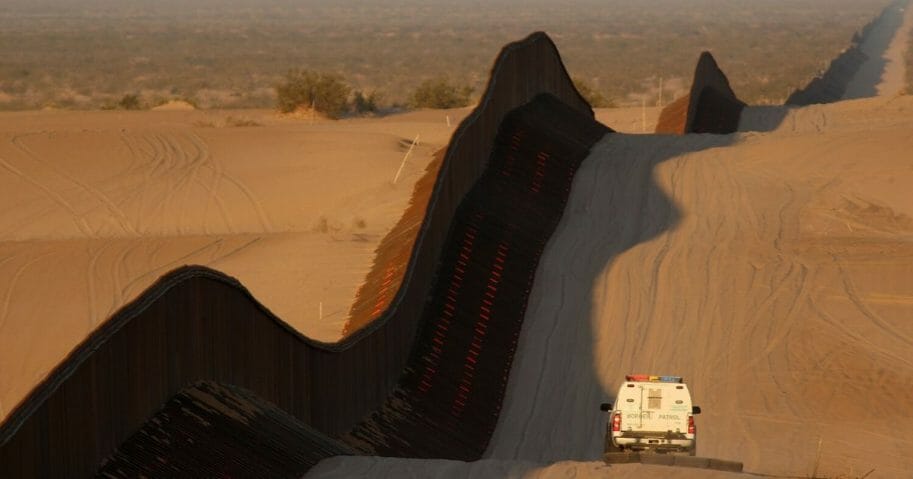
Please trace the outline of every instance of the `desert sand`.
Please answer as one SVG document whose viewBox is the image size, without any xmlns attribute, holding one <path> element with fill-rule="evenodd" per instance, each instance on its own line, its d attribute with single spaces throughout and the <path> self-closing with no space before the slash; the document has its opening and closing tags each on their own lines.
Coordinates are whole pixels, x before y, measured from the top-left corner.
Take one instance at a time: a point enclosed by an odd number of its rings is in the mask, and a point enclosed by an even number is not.
<svg viewBox="0 0 913 479">
<path fill-rule="evenodd" d="M 660 108 L 600 110 L 596 118 L 618 131 L 599 142 L 578 173 L 567 211 L 540 263 L 499 424 L 484 461 L 469 463 L 364 457 L 326 459 L 307 477 L 735 477 L 725 473 L 639 465 L 607 466 L 599 461 L 605 422 L 598 403 L 609 400 L 626 372 L 684 375 L 704 413 L 698 417 L 700 455 L 743 461 L 748 472 L 787 476 L 850 474 L 901 478 L 913 468 L 913 439 L 896 432 L 913 428 L 909 394 L 913 387 L 913 279 L 913 161 L 913 97 L 887 96 L 802 108 L 758 107 L 745 109 L 739 133 L 730 135 L 636 136 L 654 129 Z M 83 338 L 165 272 L 184 264 L 204 264 L 238 278 L 262 304 L 306 336 L 325 342 L 337 341 L 356 290 L 370 267 L 374 248 L 403 211 L 414 182 L 469 109 L 422 111 L 376 119 L 283 118 L 266 111 L 42 112 L 0 114 L 0 403 L 0 421 Z M 416 134 L 420 139 L 396 184 L 391 180 Z M 897 91 L 892 85 L 887 67 L 877 92 Z M 908 8 L 904 33 L 913 22 Z"/>
<path fill-rule="evenodd" d="M 546 465 L 528 461 L 502 461 L 486 459 L 470 463 L 444 460 L 393 459 L 370 457 L 335 457 L 322 461 L 307 477 L 319 477 L 327 479 L 362 478 L 406 478 L 463 479 L 486 478 L 511 479 L 542 479 L 599 478 L 633 479 L 647 477 L 675 479 L 730 479 L 747 477 L 741 474 L 714 471 L 634 464 L 618 466 L 610 466 L 600 461 L 580 462 L 564 461 Z"/>
<path fill-rule="evenodd" d="M 629 373 L 684 375 L 703 414 L 697 417 L 700 455 L 743 462 L 747 473 L 777 477 L 908 477 L 913 465 L 913 439 L 902 432 L 913 427 L 909 396 L 913 385 L 913 201 L 908 185 L 913 184 L 913 97 L 897 96 L 892 71 L 903 51 L 893 41 L 889 67 L 873 80 L 880 97 L 805 107 L 747 107 L 737 134 L 725 135 L 654 136 L 610 134 L 597 144 L 577 174 L 566 212 L 539 265 L 498 426 L 484 460 L 473 463 L 364 457 L 332 458 L 313 468 L 307 478 L 364 477 L 676 477 L 687 478 L 746 477 L 740 474 L 639 465 L 608 466 L 600 462 L 606 420 L 598 403 L 612 401 L 620 381 Z M 905 39 L 912 21 L 908 10 L 899 34 Z"/>
<path fill-rule="evenodd" d="M 370 458 L 332 459 L 317 466 L 308 477 L 381 477 L 406 473 L 424 477 L 651 477 L 726 477 L 723 473 L 625 465 L 608 468 L 599 464 L 605 421 L 598 404 L 610 400 L 627 372 L 684 375 L 703 414 L 698 417 L 699 455 L 743 461 L 747 472 L 803 477 L 816 471 L 821 476 L 873 472 L 869 477 L 903 477 L 913 466 L 910 438 L 896 432 L 913 427 L 908 395 L 913 385 L 913 326 L 909 321 L 913 297 L 913 201 L 907 186 L 913 183 L 913 97 L 886 97 L 774 112 L 767 108 L 746 110 L 747 124 L 772 128 L 764 119 L 783 118 L 774 131 L 716 135 L 658 136 L 611 134 L 598 143 L 577 174 L 568 208 L 539 265 L 499 425 L 486 454 L 492 460 L 466 464 Z"/>
<path fill-rule="evenodd" d="M 225 112 L 164 111 L 138 112 L 29 112 L 0 114 L 0 354 L 0 420 L 87 335 L 166 272 L 185 264 L 203 264 L 239 278 L 261 303 L 305 335 L 324 342 L 338 341 L 355 292 L 371 265 L 374 248 L 403 212 L 414 183 L 423 173 L 432 153 L 446 144 L 453 129 L 469 109 L 420 111 L 386 117 L 336 121 L 282 118 L 269 111 Z M 414 137 L 420 138 L 395 185 L 392 181 Z M 247 121 L 261 126 L 233 127 Z"/>
<path fill-rule="evenodd" d="M 649 106 L 645 108 L 637 107 L 611 108 L 605 108 L 595 109 L 595 116 L 596 120 L 619 132 L 635 134 L 654 132 L 662 109 L 660 106 Z"/>
<path fill-rule="evenodd" d="M 870 467 L 885 477 L 897 477 L 913 464 L 908 453 L 910 439 L 892 436 L 890 430 L 913 425 L 907 410 L 913 375 L 913 329 L 907 319 L 913 299 L 913 198 L 906 187 L 913 181 L 910 159 L 913 97 L 861 101 L 817 107 L 821 123 L 794 123 L 788 115 L 783 127 L 768 134 L 746 133 L 732 138 L 703 135 L 658 139 L 617 135 L 607 137 L 579 171 L 565 222 L 555 236 L 539 270 L 504 413 L 490 450 L 490 457 L 544 461 L 598 457 L 605 420 L 595 405 L 612 397 L 623 375 L 637 371 L 685 375 L 704 414 L 699 417 L 700 454 L 744 461 L 748 470 L 779 474 L 808 474 L 820 438 L 823 472 L 833 474 Z M 863 443 L 854 445 L 845 434 L 848 428 L 859 432 Z"/>
<path fill-rule="evenodd" d="M 151 108 L 152 111 L 191 111 L 196 109 L 192 104 L 186 101 L 180 100 L 171 100 Z"/>
</svg>

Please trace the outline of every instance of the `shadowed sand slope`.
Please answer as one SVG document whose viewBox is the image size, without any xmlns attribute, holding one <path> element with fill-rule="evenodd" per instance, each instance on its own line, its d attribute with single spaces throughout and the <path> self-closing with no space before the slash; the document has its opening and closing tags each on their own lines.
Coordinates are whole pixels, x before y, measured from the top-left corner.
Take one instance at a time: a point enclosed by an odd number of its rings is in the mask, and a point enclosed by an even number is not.
<svg viewBox="0 0 913 479">
<path fill-rule="evenodd" d="M 19 476 L 63 475 L 76 478 L 94 472 L 98 464 L 165 403 L 188 384 L 203 379 L 243 388 L 327 436 L 338 436 L 385 402 L 396 386 L 412 350 L 413 383 L 400 383 L 397 391 L 425 394 L 424 383 L 441 384 L 427 396 L 444 400 L 414 411 L 441 421 L 441 427 L 461 425 L 449 415 L 470 417 L 461 436 L 425 449 L 423 454 L 466 458 L 479 456 L 494 425 L 512 354 L 487 345 L 514 344 L 534 265 L 561 212 L 577 163 L 585 157 L 589 146 L 608 131 L 593 120 L 593 113 L 573 87 L 551 41 L 541 32 L 506 47 L 495 62 L 490 83 L 478 108 L 458 127 L 444 158 L 400 288 L 383 315 L 338 344 L 324 344 L 307 339 L 258 303 L 247 289 L 225 274 L 204 267 L 186 267 L 170 272 L 107 320 L 63 361 L 0 425 L 0 465 Z M 395 410 L 396 397 L 360 431 L 383 433 L 372 438 L 357 434 L 359 449 L 410 451 L 428 438 L 410 433 L 436 434 L 440 431 L 410 429 L 407 411 Z M 476 314 L 476 323 L 462 323 L 440 338 L 440 323 L 418 322 L 422 312 L 440 306 L 453 313 L 447 298 L 457 281 L 468 308 L 479 307 L 458 314 Z M 487 180 L 485 189 L 474 188 L 487 169 L 493 146 L 501 145 L 499 169 L 488 175 L 510 177 L 503 181 Z M 513 121 L 512 135 L 495 142 L 495 134 L 508 112 L 530 103 Z M 443 353 L 440 370 L 427 377 L 423 357 Z M 487 277 L 476 263 L 460 265 L 466 256 L 491 260 Z M 378 417 L 389 424 L 405 420 L 402 430 L 376 427 Z M 442 269 L 454 273 L 448 286 L 434 279 Z M 473 235 L 480 251 L 475 256 L 464 250 Z M 458 208 L 469 191 L 476 191 L 471 207 Z M 503 294 L 489 299 L 500 278 L 503 273 Z M 466 228 L 459 243 L 451 234 L 452 227 Z M 512 233 L 529 240 L 511 247 Z M 516 217 L 511 212 L 517 207 L 531 209 Z M 406 445 L 386 440 L 394 437 L 406 438 Z M 476 392 L 464 390 L 468 385 L 480 385 Z M 470 214 L 454 224 L 458 214 Z M 487 366 L 474 370 L 474 361 Z M 464 363 L 450 361 L 462 355 Z"/>
<path fill-rule="evenodd" d="M 708 133 L 727 134 L 737 130 L 741 111 L 745 104 L 739 100 L 731 88 L 727 78 L 709 52 L 703 52 L 698 60 L 691 89 L 688 95 L 678 99 L 662 110 L 656 126 L 656 133 L 676 134 L 697 133 Z"/>
</svg>

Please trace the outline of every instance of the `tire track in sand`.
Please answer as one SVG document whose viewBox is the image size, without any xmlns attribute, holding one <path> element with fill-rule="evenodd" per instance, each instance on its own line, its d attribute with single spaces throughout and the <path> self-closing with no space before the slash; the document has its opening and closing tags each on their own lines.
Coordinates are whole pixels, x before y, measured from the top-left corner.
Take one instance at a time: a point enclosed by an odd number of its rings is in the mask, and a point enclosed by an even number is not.
<svg viewBox="0 0 913 479">
<path fill-rule="evenodd" d="M 44 160 L 21 141 L 25 135 L 18 135 L 13 137 L 10 141 L 11 145 L 21 152 L 28 158 L 40 165 L 46 168 L 58 176 L 80 188 L 90 196 L 95 198 L 103 207 L 107 209 L 124 233 L 136 236 L 138 233 L 131 225 L 128 218 L 122 209 L 117 205 L 103 192 L 69 174 L 49 162 Z M 37 132 L 35 135 L 42 134 Z"/>
<path fill-rule="evenodd" d="M 195 143 L 202 152 L 205 157 L 211 159 L 210 163 L 218 174 L 219 179 L 223 178 L 234 185 L 247 199 L 255 213 L 261 225 L 263 233 L 272 231 L 272 225 L 262 207 L 260 202 L 249 188 L 241 181 L 226 171 L 223 164 L 212 156 L 208 147 L 204 141 L 196 134 L 192 133 L 190 136 L 190 140 Z"/>
<path fill-rule="evenodd" d="M 193 185 L 197 183 L 201 185 L 206 189 L 206 184 L 197 178 L 199 170 L 204 166 L 205 157 L 201 149 L 190 140 L 190 144 L 193 148 L 193 152 L 183 144 L 180 137 L 176 135 L 162 136 L 168 144 L 170 150 L 175 157 L 179 158 L 180 171 L 176 172 L 176 177 L 173 199 L 179 194 L 183 195 L 184 199 L 179 206 L 178 225 L 188 224 L 186 220 L 190 205 L 194 203 L 194 192 Z M 205 232 L 205 220 L 203 226 Z"/>
<path fill-rule="evenodd" d="M 195 159 L 190 157 L 174 135 L 162 134 L 158 136 L 166 158 L 171 159 L 171 168 L 167 171 L 163 182 L 168 185 L 166 197 L 178 212 L 177 229 L 180 234 L 191 234 L 185 227 L 186 221 L 187 206 L 191 201 L 191 192 L 188 186 L 192 182 L 195 170 L 194 165 Z M 179 196 L 183 196 L 184 200 L 180 201 Z M 174 201 L 179 201 L 175 206 Z"/>
<path fill-rule="evenodd" d="M 3 301 L 0 305 L 3 309 L 0 309 L 0 330 L 5 323 L 9 310 L 13 291 L 22 275 L 28 267 L 52 254 L 53 253 L 47 252 L 28 260 L 20 266 L 12 276 L 10 276 L 10 282 L 7 288 Z M 0 262 L 0 265 L 14 258 L 16 256 L 4 258 L 3 262 Z"/>
<path fill-rule="evenodd" d="M 188 264 L 188 260 L 202 254 L 208 250 L 214 250 L 208 260 L 199 261 L 200 264 L 209 265 L 227 258 L 249 247 L 263 238 L 258 236 L 246 242 L 235 248 L 220 254 L 222 248 L 225 241 L 225 238 L 217 238 L 179 257 L 139 274 L 125 284 L 122 288 L 121 296 L 127 299 L 129 290 L 137 284 L 143 281 L 148 280 L 154 275 L 159 275 L 180 265 Z M 160 245 L 155 248 L 160 248 Z"/>
<path fill-rule="evenodd" d="M 70 203 L 59 194 L 20 170 L 7 160 L 0 156 L 0 166 L 9 171 L 15 176 L 39 189 L 49 198 L 55 203 L 69 213 L 80 232 L 87 237 L 91 237 L 94 233 L 84 216 L 78 213 L 73 205 Z"/>
<path fill-rule="evenodd" d="M 88 298 L 89 320 L 88 324 L 90 328 L 94 327 L 97 323 L 96 292 L 97 288 L 96 281 L 96 273 L 98 260 L 110 244 L 110 241 L 103 241 L 98 249 L 93 252 L 91 244 L 87 245 L 86 250 L 89 260 L 86 270 L 87 282 L 86 280 Z"/>
<path fill-rule="evenodd" d="M 222 178 L 224 177 L 224 170 L 223 165 L 219 162 L 214 161 L 209 149 L 203 140 L 193 133 L 189 138 L 197 152 L 197 156 L 202 159 L 200 165 L 207 167 L 212 171 L 212 179 L 210 184 L 201 179 L 197 180 L 203 188 L 207 190 L 208 194 L 208 198 L 204 206 L 204 216 L 209 214 L 208 213 L 210 203 L 215 203 L 226 226 L 230 233 L 235 233 L 235 229 L 232 224 L 231 219 L 224 201 L 218 193 Z M 204 229 L 206 228 L 204 221 Z"/>
<path fill-rule="evenodd" d="M 214 202 L 229 234 L 237 234 L 237 229 L 233 224 L 228 205 L 219 194 L 220 185 L 223 179 L 232 180 L 253 205 L 262 225 L 269 223 L 252 193 L 226 174 L 220 162 L 214 161 L 208 147 L 202 139 L 195 135 L 182 136 L 167 132 L 153 134 L 144 140 L 152 148 L 153 168 L 145 173 L 145 185 L 160 183 L 164 185 L 162 199 L 158 203 L 158 210 L 163 217 L 167 216 L 169 210 L 179 210 L 177 230 L 181 234 L 192 234 L 187 228 L 187 205 L 194 202 L 194 184 L 200 187 L 207 193 L 204 205 L 204 218 L 208 216 L 210 204 Z M 204 234 L 212 234 L 204 220 L 202 225 Z M 213 172 L 208 179 L 201 174 L 205 169 Z M 145 208 L 146 194 L 141 199 L 141 208 Z"/>
<path fill-rule="evenodd" d="M 845 325 L 843 321 L 838 321 L 824 310 L 817 302 L 814 297 L 809 297 L 809 304 L 812 310 L 825 324 L 828 328 L 841 333 L 847 337 L 852 339 L 855 344 L 864 345 L 872 351 L 877 351 L 892 360 L 913 368 L 913 362 L 910 358 L 897 355 L 887 351 L 867 337 L 852 330 Z"/>
<path fill-rule="evenodd" d="M 152 171 L 158 168 L 161 161 L 162 161 L 158 150 L 155 146 L 154 142 L 144 135 L 140 139 L 136 140 L 132 139 L 130 135 L 123 131 L 121 133 L 121 139 L 128 149 L 131 157 L 131 161 L 139 164 L 138 168 L 142 175 L 142 180 L 138 187 L 133 189 L 134 194 L 131 198 L 138 198 L 136 221 L 134 227 L 137 231 L 144 231 L 144 225 L 142 220 L 146 218 L 145 212 L 149 186 L 151 182 Z M 147 152 L 145 148 L 139 144 L 140 141 L 152 150 Z M 151 167 L 149 162 L 143 160 L 148 156 L 151 161 Z"/>
<path fill-rule="evenodd" d="M 862 314 L 889 337 L 895 338 L 901 342 L 908 348 L 913 349 L 913 339 L 906 335 L 890 324 L 882 317 L 866 305 L 859 295 L 851 278 L 842 265 L 837 267 L 839 269 L 844 291 L 850 300 Z"/>
<path fill-rule="evenodd" d="M 138 143 L 141 139 L 146 145 L 153 147 L 146 138 L 136 139 L 125 129 L 121 129 L 119 139 L 127 149 L 130 165 L 122 172 L 106 181 L 112 182 L 121 181 L 129 181 L 135 177 L 142 177 L 140 181 L 134 181 L 132 186 L 127 189 L 126 193 L 122 198 L 122 203 L 127 204 L 137 200 L 133 227 L 138 232 L 142 232 L 144 215 L 146 194 L 150 183 L 150 167 L 150 162 L 145 159 L 150 156 L 152 165 L 159 161 L 154 148 L 152 152 L 148 152 Z"/>
<path fill-rule="evenodd" d="M 158 211 L 160 217 L 164 219 L 167 214 L 167 207 L 166 200 L 172 196 L 172 189 L 166 181 L 160 181 L 160 177 L 167 178 L 176 166 L 175 158 L 169 154 L 168 142 L 160 135 L 155 133 L 149 133 L 142 136 L 142 141 L 149 149 L 143 148 L 140 152 L 141 157 L 149 157 L 151 162 L 144 162 L 148 165 L 143 171 L 143 184 L 140 190 L 138 224 L 138 229 L 142 229 L 142 225 L 139 221 L 147 216 L 151 216 L 154 211 Z M 148 215 L 146 213 L 150 192 L 150 186 L 162 182 L 166 187 L 166 191 L 153 206 Z"/>
</svg>

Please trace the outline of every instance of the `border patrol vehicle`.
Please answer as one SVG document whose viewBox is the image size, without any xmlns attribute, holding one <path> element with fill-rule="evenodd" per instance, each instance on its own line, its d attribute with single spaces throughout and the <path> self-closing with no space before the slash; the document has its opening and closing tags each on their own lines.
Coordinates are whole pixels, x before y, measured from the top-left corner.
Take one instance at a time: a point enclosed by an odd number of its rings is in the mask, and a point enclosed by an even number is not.
<svg viewBox="0 0 913 479">
<path fill-rule="evenodd" d="M 691 397 L 688 387 L 679 376 L 627 375 L 617 394 L 614 406 L 605 402 L 600 409 L 608 413 L 607 427 L 605 441 L 605 452 L 645 451 L 663 453 L 686 453 L 693 456 L 696 452 L 696 429 L 693 416 L 700 413 L 700 408 L 692 405 Z"/>
</svg>

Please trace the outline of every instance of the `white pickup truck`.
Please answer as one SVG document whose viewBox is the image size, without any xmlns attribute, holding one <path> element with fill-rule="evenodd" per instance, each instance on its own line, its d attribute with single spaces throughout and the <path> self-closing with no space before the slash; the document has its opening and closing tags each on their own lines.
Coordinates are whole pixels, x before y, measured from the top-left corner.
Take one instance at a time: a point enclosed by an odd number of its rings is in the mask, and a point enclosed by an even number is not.
<svg viewBox="0 0 913 479">
<path fill-rule="evenodd" d="M 693 456 L 696 452 L 696 430 L 693 416 L 700 413 L 700 408 L 692 405 L 691 397 L 686 384 L 677 376 L 628 375 L 618 391 L 614 405 L 606 403 L 601 405 L 601 410 L 608 412 L 608 417 L 604 452 L 648 451 L 664 453 L 686 453 Z"/>
</svg>

